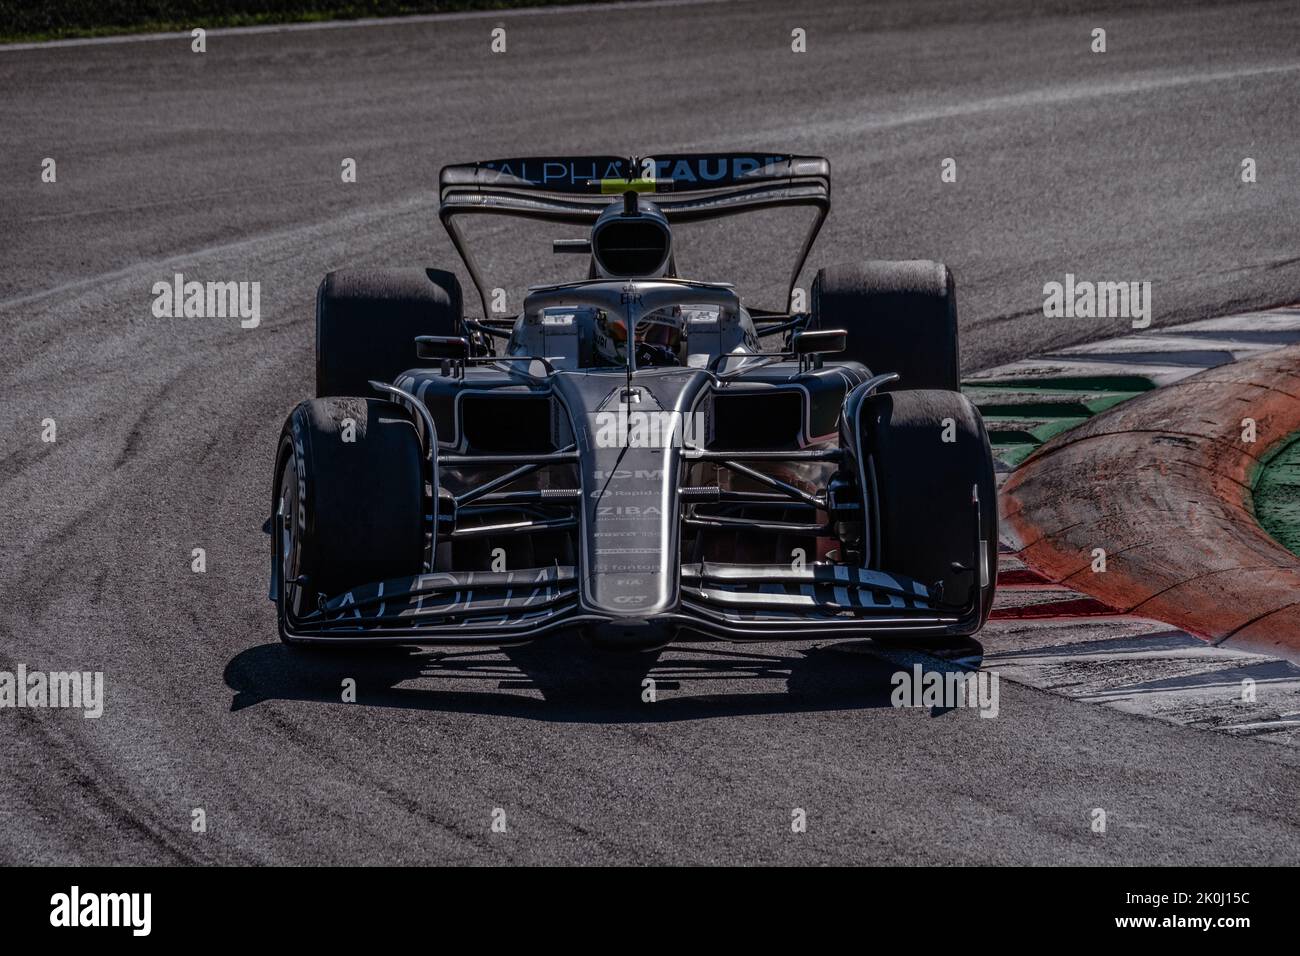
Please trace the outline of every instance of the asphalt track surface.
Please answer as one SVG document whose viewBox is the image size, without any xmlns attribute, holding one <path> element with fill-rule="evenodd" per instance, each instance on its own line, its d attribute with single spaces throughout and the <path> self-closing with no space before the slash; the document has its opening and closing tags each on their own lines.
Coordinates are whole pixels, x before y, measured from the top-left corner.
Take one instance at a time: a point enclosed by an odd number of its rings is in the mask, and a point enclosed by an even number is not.
<svg viewBox="0 0 1300 956">
<path fill-rule="evenodd" d="M 1157 326 L 1300 299 L 1295 228 L 1300 162 L 1300 15 L 1293 4 L 1122 6 L 907 2 L 870 9 L 842 2 L 786 14 L 776 2 L 503 16 L 509 52 L 489 53 L 490 18 L 212 37 L 202 57 L 183 40 L 0 52 L 0 426 L 0 668 L 103 670 L 107 701 L 99 721 L 66 712 L 0 710 L 0 863 L 269 862 L 1295 863 L 1300 857 L 1300 756 L 1293 749 L 1167 725 L 1003 682 L 999 718 L 891 708 L 888 660 L 805 645 L 673 647 L 655 662 L 658 702 L 641 702 L 642 667 L 612 664 L 565 640 L 502 653 L 384 652 L 301 664 L 278 645 L 266 592 L 267 545 L 262 534 L 275 441 L 285 413 L 312 390 L 312 300 L 322 274 L 344 264 L 451 264 L 436 218 L 435 173 L 441 163 L 502 155 L 752 148 L 824 153 L 834 163 L 834 209 L 813 264 L 870 256 L 942 258 L 957 274 L 967 371 L 1124 331 L 1122 320 L 1044 320 L 1041 284 L 1071 271 L 1082 278 L 1151 280 Z M 262 324 L 153 318 L 151 285 L 179 270 L 189 278 L 260 280 Z M 340 158 L 358 159 L 358 183 L 339 183 Z M 39 161 L 56 157 L 58 184 L 39 184 Z M 808 30 L 808 54 L 790 53 L 791 28 Z M 771 276 L 753 261 L 733 275 L 743 283 Z M 1240 183 L 1239 162 L 1256 158 L 1259 183 Z M 957 159 L 958 183 L 940 183 L 940 160 Z M 1109 813 L 1105 837 L 1088 829 L 1093 807 Z M 1107 29 L 1108 53 L 1088 51 L 1095 26 Z M 206 548 L 208 572 L 190 572 L 191 548 Z M 344 677 L 358 681 L 358 703 L 339 701 Z M 45 417 L 58 421 L 57 443 L 38 441 Z M 808 832 L 791 833 L 792 808 L 807 810 Z M 191 833 L 191 809 L 204 808 L 209 832 Z M 507 832 L 490 832 L 493 808 L 506 810 Z M 728 245 L 743 247 L 753 231 L 737 225 Z M 508 251 L 528 268 L 550 255 Z"/>
</svg>

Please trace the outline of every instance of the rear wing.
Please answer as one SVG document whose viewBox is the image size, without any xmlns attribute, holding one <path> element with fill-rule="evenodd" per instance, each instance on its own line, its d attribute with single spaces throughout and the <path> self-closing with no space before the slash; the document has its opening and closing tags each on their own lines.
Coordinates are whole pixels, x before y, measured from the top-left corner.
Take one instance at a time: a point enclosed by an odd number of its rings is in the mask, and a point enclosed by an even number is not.
<svg viewBox="0 0 1300 956">
<path fill-rule="evenodd" d="M 766 208 L 808 206 L 817 212 L 801 247 L 787 290 L 787 308 L 796 283 L 830 207 L 830 162 L 820 157 L 749 153 L 688 153 L 626 158 L 609 156 L 519 158 L 446 166 L 441 169 L 439 217 L 478 289 L 487 316 L 487 288 L 454 219 L 470 213 L 507 215 L 574 225 L 591 225 L 612 200 L 630 190 L 649 195 L 670 223 L 697 222 Z"/>
</svg>

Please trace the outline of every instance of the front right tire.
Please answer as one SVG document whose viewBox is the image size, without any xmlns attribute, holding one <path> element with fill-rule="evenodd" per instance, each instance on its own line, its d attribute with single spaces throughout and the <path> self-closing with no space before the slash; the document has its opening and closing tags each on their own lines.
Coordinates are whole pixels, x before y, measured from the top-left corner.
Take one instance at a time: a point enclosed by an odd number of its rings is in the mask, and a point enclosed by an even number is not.
<svg viewBox="0 0 1300 956">
<path fill-rule="evenodd" d="M 859 428 L 865 450 L 869 451 L 877 487 L 880 548 L 877 565 L 883 571 L 900 573 L 927 585 L 942 583 L 945 604 L 963 605 L 970 600 L 972 588 L 978 588 L 979 628 L 987 621 L 995 594 L 999 534 L 994 465 L 988 437 L 977 409 L 963 395 L 943 390 L 915 390 L 875 394 L 864 400 L 859 413 Z M 979 498 L 979 546 L 976 542 L 973 491 Z M 981 561 L 989 582 L 981 586 Z"/>
</svg>

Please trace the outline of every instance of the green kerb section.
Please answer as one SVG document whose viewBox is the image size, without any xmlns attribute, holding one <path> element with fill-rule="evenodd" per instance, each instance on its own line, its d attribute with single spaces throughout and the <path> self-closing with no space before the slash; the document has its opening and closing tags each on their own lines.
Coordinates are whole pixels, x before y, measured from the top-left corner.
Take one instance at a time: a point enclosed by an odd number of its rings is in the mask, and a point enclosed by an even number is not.
<svg viewBox="0 0 1300 956">
<path fill-rule="evenodd" d="M 1262 527 L 1276 540 L 1293 553 L 1300 555 L 1300 432 L 1283 440 L 1274 451 L 1270 451 L 1256 474 L 1252 492 L 1256 517 Z"/>
<path fill-rule="evenodd" d="M 981 412 L 997 459 L 1008 468 L 1016 467 L 1046 441 L 1081 424 L 1093 416 L 1155 387 L 1153 382 L 1142 376 L 1113 376 L 1060 378 L 1048 380 L 1007 379 L 1003 380 L 982 380 L 964 385 L 963 391 Z"/>
</svg>

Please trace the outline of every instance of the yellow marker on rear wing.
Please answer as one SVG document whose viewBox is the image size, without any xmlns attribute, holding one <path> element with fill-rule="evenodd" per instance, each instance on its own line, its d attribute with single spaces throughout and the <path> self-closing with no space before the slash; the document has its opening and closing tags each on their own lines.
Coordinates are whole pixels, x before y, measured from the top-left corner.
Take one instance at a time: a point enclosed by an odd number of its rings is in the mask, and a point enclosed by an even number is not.
<svg viewBox="0 0 1300 956">
<path fill-rule="evenodd" d="M 599 180 L 601 194 L 620 194 L 628 191 L 643 192 L 656 192 L 660 181 L 652 178 L 640 178 L 629 180 L 614 178 L 603 178 Z"/>
</svg>

